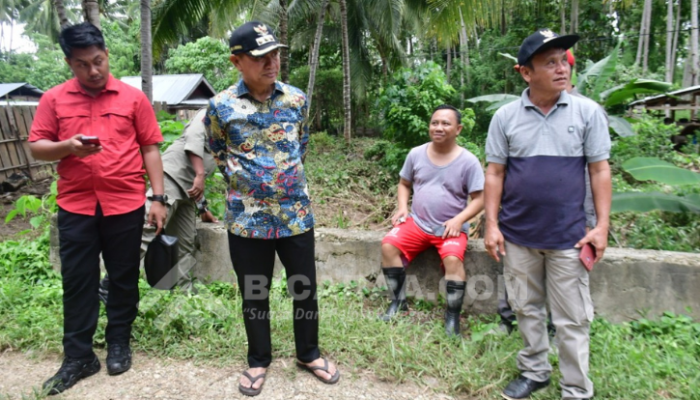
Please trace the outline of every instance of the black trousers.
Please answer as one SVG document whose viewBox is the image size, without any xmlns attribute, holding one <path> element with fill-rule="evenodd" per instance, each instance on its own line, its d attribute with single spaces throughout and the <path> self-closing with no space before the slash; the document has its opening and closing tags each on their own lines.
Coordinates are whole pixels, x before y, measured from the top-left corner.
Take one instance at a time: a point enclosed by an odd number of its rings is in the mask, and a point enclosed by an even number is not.
<svg viewBox="0 0 700 400">
<path fill-rule="evenodd" d="M 111 344 L 125 344 L 129 342 L 132 324 L 136 317 L 139 298 L 138 283 L 140 260 L 139 256 L 144 217 L 144 207 L 128 213 L 114 216 L 104 216 L 98 203 L 95 216 L 86 216 L 59 209 L 58 220 L 60 247 L 60 256 L 62 265 L 64 329 L 63 345 L 65 356 L 73 358 L 87 358 L 93 354 L 92 345 L 99 314 L 98 290 L 100 274 L 100 252 L 102 254 L 107 271 L 110 277 L 110 291 L 106 308 L 108 321 L 106 329 L 106 343 Z"/>
<path fill-rule="evenodd" d="M 270 325 L 269 291 L 271 284 L 276 252 L 287 272 L 288 289 L 293 298 L 293 324 L 297 359 L 306 364 L 320 357 L 318 345 L 318 307 L 316 295 L 316 274 L 314 252 L 315 243 L 313 229 L 303 234 L 285 238 L 265 240 L 245 238 L 228 233 L 231 258 L 243 299 L 242 306 L 245 326 L 248 342 L 248 363 L 251 368 L 261 367 L 265 368 L 269 366 L 272 360 Z"/>
</svg>

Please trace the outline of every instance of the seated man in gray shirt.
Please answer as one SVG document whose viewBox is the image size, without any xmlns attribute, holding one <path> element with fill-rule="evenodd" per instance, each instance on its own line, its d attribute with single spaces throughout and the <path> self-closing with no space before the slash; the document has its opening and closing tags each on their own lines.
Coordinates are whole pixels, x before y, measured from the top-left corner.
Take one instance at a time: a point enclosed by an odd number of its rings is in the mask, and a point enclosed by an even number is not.
<svg viewBox="0 0 700 400">
<path fill-rule="evenodd" d="M 407 157 L 400 174 L 398 189 L 398 211 L 392 218 L 393 229 L 382 240 L 382 270 L 393 297 L 391 304 L 382 318 L 387 321 L 401 311 L 407 310 L 405 287 L 406 267 L 418 254 L 432 246 L 437 247 L 445 272 L 447 299 L 447 310 L 445 314 L 445 328 L 448 336 L 459 336 L 459 318 L 464 298 L 466 275 L 463 263 L 467 245 L 468 221 L 483 209 L 484 172 L 478 159 L 470 152 L 457 144 L 456 139 L 462 129 L 460 112 L 452 106 L 440 105 L 434 112 L 431 118 L 429 130 L 430 142 L 412 149 Z M 410 215 L 407 206 L 413 188 L 413 199 Z"/>
</svg>

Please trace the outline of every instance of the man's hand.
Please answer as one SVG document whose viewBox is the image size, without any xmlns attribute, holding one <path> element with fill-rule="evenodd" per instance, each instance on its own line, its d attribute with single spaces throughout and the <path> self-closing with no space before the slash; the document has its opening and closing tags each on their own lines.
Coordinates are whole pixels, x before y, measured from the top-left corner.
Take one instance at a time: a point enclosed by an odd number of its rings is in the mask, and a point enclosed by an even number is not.
<svg viewBox="0 0 700 400">
<path fill-rule="evenodd" d="M 588 232 L 580 241 L 576 243 L 575 248 L 580 248 L 587 243 L 591 243 L 594 247 L 596 251 L 596 257 L 594 263 L 599 262 L 603 257 L 605 251 L 607 247 L 608 239 L 608 230 L 603 227 L 596 227 Z"/>
<path fill-rule="evenodd" d="M 200 213 L 201 221 L 204 222 L 214 223 L 218 222 L 218 219 L 214 216 L 213 215 L 210 210 L 206 210 L 206 211 Z"/>
<path fill-rule="evenodd" d="M 491 257 L 497 261 L 501 261 L 498 254 L 505 256 L 505 249 L 504 238 L 500 230 L 497 226 L 488 226 L 487 224 L 484 242 L 487 252 Z"/>
<path fill-rule="evenodd" d="M 70 148 L 70 153 L 77 157 L 82 158 L 101 152 L 103 148 L 101 145 L 89 144 L 83 144 L 80 139 L 85 135 L 82 134 L 78 134 L 67 140 Z"/>
<path fill-rule="evenodd" d="M 189 197 L 197 202 L 200 201 L 204 193 L 204 181 L 205 183 L 204 175 L 197 175 L 194 180 L 191 188 L 186 191 Z"/>
<path fill-rule="evenodd" d="M 442 233 L 442 238 L 445 239 L 449 237 L 459 237 L 461 233 L 461 229 L 463 224 L 461 220 L 455 217 L 450 219 L 443 224 L 445 228 L 443 235 Z"/>
<path fill-rule="evenodd" d="M 148 215 L 148 223 L 153 226 L 157 226 L 156 235 L 157 235 L 162 231 L 167 215 L 167 210 L 165 206 L 160 202 L 154 201 L 151 205 Z"/>
<path fill-rule="evenodd" d="M 397 212 L 392 218 L 391 221 L 393 226 L 395 226 L 399 224 L 404 223 L 408 215 L 408 211 L 406 209 L 402 209 L 400 208 Z"/>
</svg>

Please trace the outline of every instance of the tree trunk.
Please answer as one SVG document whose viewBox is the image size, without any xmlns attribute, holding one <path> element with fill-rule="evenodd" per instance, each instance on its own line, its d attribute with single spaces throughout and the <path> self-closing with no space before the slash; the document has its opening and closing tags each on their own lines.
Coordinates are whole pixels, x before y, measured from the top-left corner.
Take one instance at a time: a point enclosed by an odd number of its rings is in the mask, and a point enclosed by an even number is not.
<svg viewBox="0 0 700 400">
<path fill-rule="evenodd" d="M 451 48 L 447 48 L 446 51 L 447 55 L 446 70 L 446 76 L 449 84 L 452 67 L 452 52 Z"/>
<path fill-rule="evenodd" d="M 698 68 L 699 70 L 698 61 L 698 0 L 691 0 L 691 64 L 690 68 L 691 80 L 691 85 L 693 86 L 698 85 Z"/>
<path fill-rule="evenodd" d="M 464 108 L 464 98 L 465 76 L 465 72 L 466 74 L 467 85 L 470 81 L 469 76 L 469 72 L 468 68 L 470 64 L 468 45 L 468 39 L 466 30 L 466 26 L 464 20 L 462 12 L 460 7 L 459 11 L 461 27 L 460 34 L 460 59 L 462 64 L 462 68 L 460 70 L 460 108 Z"/>
<path fill-rule="evenodd" d="M 667 0 L 667 24 L 666 47 L 666 57 L 665 61 L 666 69 L 666 82 L 672 83 L 673 79 L 672 72 L 672 62 L 673 58 L 671 53 L 673 44 L 673 0 Z"/>
<path fill-rule="evenodd" d="M 565 13 L 566 7 L 566 0 L 560 0 L 560 16 L 561 22 L 560 31 L 560 35 L 565 35 L 566 33 L 566 11 Z"/>
<path fill-rule="evenodd" d="M 506 35 L 507 31 L 506 20 L 505 0 L 501 0 L 501 33 L 502 35 Z"/>
<path fill-rule="evenodd" d="M 352 120 L 351 97 L 351 86 L 350 63 L 349 34 L 348 36 L 347 11 L 346 0 L 339 0 L 341 19 L 342 41 L 343 69 L 343 85 L 344 119 L 344 136 L 347 143 L 350 143 L 352 135 Z"/>
<path fill-rule="evenodd" d="M 140 0 L 140 4 L 141 24 L 140 28 L 141 44 L 141 68 L 142 90 L 147 97 L 149 102 L 153 103 L 153 86 L 152 77 L 153 73 L 152 66 L 152 47 L 151 24 L 151 0 Z"/>
<path fill-rule="evenodd" d="M 676 55 L 676 51 L 678 43 L 678 39 L 680 28 L 680 20 L 681 0 L 678 1 L 676 12 L 675 25 L 673 43 L 671 53 L 671 73 L 672 81 L 675 74 L 676 60 L 677 60 Z"/>
<path fill-rule="evenodd" d="M 579 0 L 572 0 L 571 3 L 571 18 L 570 33 L 575 33 L 578 31 L 579 23 L 578 19 L 579 15 Z"/>
<path fill-rule="evenodd" d="M 280 12 L 279 19 L 280 43 L 287 45 L 289 45 L 288 40 L 288 25 L 287 2 L 286 0 L 279 0 Z M 281 80 L 287 84 L 289 80 L 289 66 L 288 64 L 289 48 L 280 48 L 280 60 Z"/>
<path fill-rule="evenodd" d="M 56 10 L 57 15 L 59 19 L 59 23 L 61 29 L 69 25 L 69 22 L 66 15 L 66 12 L 63 0 L 53 0 L 53 3 Z"/>
<path fill-rule="evenodd" d="M 650 0 L 645 0 L 643 7 L 643 11 L 641 20 L 640 24 L 638 45 L 637 54 L 635 60 L 635 65 L 641 65 L 642 59 L 643 54 L 644 44 L 647 38 L 646 31 L 647 33 L 646 21 L 647 23 L 647 5 L 650 4 Z"/>
<path fill-rule="evenodd" d="M 644 44 L 643 58 L 642 62 L 643 66 L 643 74 L 646 74 L 648 70 L 649 46 L 651 34 L 651 21 L 652 7 L 651 0 L 647 0 L 648 6 L 646 16 L 646 24 L 645 22 L 646 30 L 646 38 Z"/>
<path fill-rule="evenodd" d="M 307 95 L 307 104 L 308 110 L 310 113 L 315 81 L 315 77 L 318 65 L 319 51 L 321 43 L 323 27 L 325 20 L 325 15 L 329 0 L 324 0 L 321 8 L 319 12 L 318 20 L 313 45 L 310 60 L 310 64 L 309 79 L 306 93 Z"/>
<path fill-rule="evenodd" d="M 98 0 L 82 0 L 82 7 L 85 21 L 90 22 L 99 29 L 101 29 L 100 20 Z"/>
</svg>

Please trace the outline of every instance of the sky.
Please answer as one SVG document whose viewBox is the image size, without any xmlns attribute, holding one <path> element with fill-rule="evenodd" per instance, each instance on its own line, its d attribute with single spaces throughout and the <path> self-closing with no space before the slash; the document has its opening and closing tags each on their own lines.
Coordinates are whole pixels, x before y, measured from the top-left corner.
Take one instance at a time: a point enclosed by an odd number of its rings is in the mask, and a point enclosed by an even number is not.
<svg viewBox="0 0 700 400">
<path fill-rule="evenodd" d="M 36 47 L 33 42 L 23 35 L 24 29 L 24 24 L 17 24 L 11 25 L 7 23 L 0 23 L 0 30 L 2 33 L 2 37 L 0 37 L 0 51 L 4 52 L 8 52 L 11 50 L 21 53 L 33 53 L 36 51 Z M 12 49 L 9 48 L 11 44 Z"/>
</svg>

